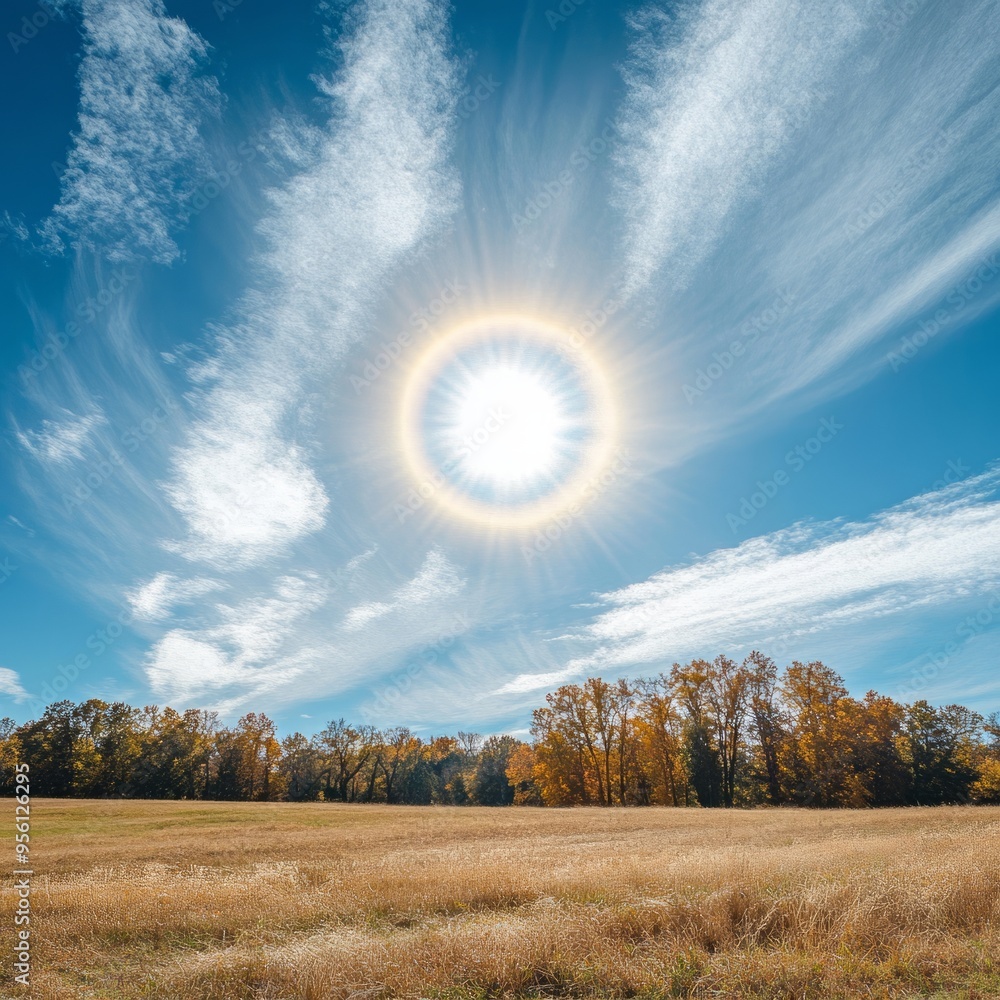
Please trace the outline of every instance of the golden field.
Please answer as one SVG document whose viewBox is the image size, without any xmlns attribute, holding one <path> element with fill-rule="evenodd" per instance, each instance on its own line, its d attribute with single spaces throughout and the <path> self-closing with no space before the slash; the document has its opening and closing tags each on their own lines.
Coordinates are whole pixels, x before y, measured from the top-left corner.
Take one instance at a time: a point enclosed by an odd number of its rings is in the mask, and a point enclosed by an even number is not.
<svg viewBox="0 0 1000 1000">
<path fill-rule="evenodd" d="M 326 804 L 33 800 L 32 805 L 32 988 L 10 984 L 13 896 L 8 875 L 3 893 L 4 997 L 79 998 L 291 998 L 682 997 L 809 998 L 813 997 L 1000 997 L 1000 808 L 972 807 L 870 811 L 595 809 L 349 806 Z M 13 803 L 3 842 L 13 869 Z"/>
</svg>

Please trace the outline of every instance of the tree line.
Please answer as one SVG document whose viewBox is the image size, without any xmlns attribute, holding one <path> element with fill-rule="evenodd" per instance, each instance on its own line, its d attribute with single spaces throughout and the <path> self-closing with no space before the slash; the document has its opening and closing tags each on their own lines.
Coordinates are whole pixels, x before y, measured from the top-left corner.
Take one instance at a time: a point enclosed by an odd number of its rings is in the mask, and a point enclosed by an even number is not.
<svg viewBox="0 0 1000 1000">
<path fill-rule="evenodd" d="M 695 660 L 654 677 L 607 682 L 597 677 L 558 688 L 532 713 L 531 740 L 467 733 L 423 739 L 405 727 L 383 729 L 336 720 L 310 738 L 296 732 L 280 740 L 274 722 L 262 713 L 247 713 L 233 726 L 224 726 L 214 711 L 133 706 L 99 700 L 54 702 L 38 719 L 19 725 L 9 718 L 0 719 L 0 785 L 12 795 L 16 763 L 29 763 L 33 795 L 49 796 L 479 805 L 742 807 L 767 804 L 830 807 L 1000 803 L 1000 721 L 957 705 L 937 707 L 922 699 L 906 705 L 870 690 L 860 701 L 850 696 L 840 675 L 820 662 L 794 662 L 779 673 L 773 660 L 755 651 L 740 664 L 724 656 Z"/>
</svg>

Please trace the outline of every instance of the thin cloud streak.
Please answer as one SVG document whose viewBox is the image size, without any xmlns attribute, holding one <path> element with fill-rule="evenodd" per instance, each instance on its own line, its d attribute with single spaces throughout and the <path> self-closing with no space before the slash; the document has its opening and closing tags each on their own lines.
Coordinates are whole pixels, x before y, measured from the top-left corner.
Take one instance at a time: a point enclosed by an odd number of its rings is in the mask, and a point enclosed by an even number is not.
<svg viewBox="0 0 1000 1000">
<path fill-rule="evenodd" d="M 618 203 L 623 219 L 623 295 L 650 297 L 668 329 L 675 329 L 678 409 L 671 417 L 684 423 L 689 450 L 702 450 L 756 416 L 811 406 L 887 369 L 886 337 L 916 332 L 920 321 L 943 306 L 942 340 L 1000 301 L 1000 211 L 990 164 L 1000 162 L 1000 72 L 995 39 L 981 28 L 1000 13 L 996 0 L 982 0 L 959 9 L 921 5 L 897 32 L 879 30 L 897 8 L 875 0 L 845 0 L 829 8 L 758 0 L 743 4 L 714 0 L 701 6 L 683 7 L 673 20 L 652 7 L 634 20 L 635 44 L 624 71 L 628 91 L 619 117 L 622 139 L 616 155 Z M 684 385 L 738 340 L 742 353 L 710 387 L 711 406 Z M 776 318 L 760 322 L 780 295 L 785 301 Z M 684 456 L 664 453 L 661 460 L 673 465 Z"/>
<path fill-rule="evenodd" d="M 858 0 L 822 5 L 761 0 L 711 0 L 695 8 L 685 5 L 673 16 L 652 7 L 632 18 L 636 37 L 624 76 L 629 91 L 619 116 L 619 200 L 627 222 L 625 295 L 633 295 L 662 271 L 669 286 L 684 288 L 693 271 L 720 242 L 731 215 L 758 194 L 762 180 L 785 146 L 788 134 L 808 116 L 816 94 L 862 31 L 875 4 Z"/>
<path fill-rule="evenodd" d="M 61 420 L 43 419 L 40 431 L 27 430 L 18 432 L 18 440 L 25 449 L 38 460 L 44 463 L 66 464 L 74 460 L 83 460 L 94 429 L 107 421 L 101 412 L 80 416 L 67 412 Z"/>
<path fill-rule="evenodd" d="M 21 683 L 19 674 L 10 668 L 0 667 L 0 693 L 10 698 L 16 703 L 20 703 L 26 700 L 30 697 L 29 693 L 24 689 Z"/>
<path fill-rule="evenodd" d="M 181 579 L 171 573 L 160 572 L 150 580 L 131 591 L 127 596 L 133 612 L 138 619 L 145 621 L 159 621 L 168 619 L 178 606 L 186 605 L 197 599 L 224 588 L 225 584 L 217 580 L 203 578 Z"/>
<path fill-rule="evenodd" d="M 623 667 L 669 662 L 687 655 L 705 655 L 707 650 L 738 647 L 870 623 L 872 619 L 906 613 L 940 611 L 996 587 L 1000 577 L 1000 468 L 913 499 L 861 523 L 800 524 L 709 555 L 688 566 L 671 567 L 645 581 L 600 597 L 606 609 L 579 633 L 597 648 L 567 665 L 581 672 L 594 666 Z"/>
</svg>

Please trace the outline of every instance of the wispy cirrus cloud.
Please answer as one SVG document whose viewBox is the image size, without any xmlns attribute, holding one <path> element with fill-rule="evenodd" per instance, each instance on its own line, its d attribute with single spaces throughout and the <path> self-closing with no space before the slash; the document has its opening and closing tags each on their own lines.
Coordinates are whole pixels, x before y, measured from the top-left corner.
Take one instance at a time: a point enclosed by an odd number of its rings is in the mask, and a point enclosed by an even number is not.
<svg viewBox="0 0 1000 1000">
<path fill-rule="evenodd" d="M 374 720 L 383 724 L 405 724 L 417 726 L 446 722 L 459 726 L 489 727 L 523 719 L 544 700 L 544 693 L 579 677 L 580 671 L 574 664 L 566 665 L 563 645 L 544 641 L 532 626 L 539 623 L 530 616 L 514 616 L 481 628 L 464 630 L 445 646 L 438 644 L 411 663 L 395 679 L 391 676 L 375 683 L 373 702 L 368 703 Z"/>
<path fill-rule="evenodd" d="M 688 565 L 669 568 L 647 580 L 600 597 L 604 609 L 577 635 L 595 648 L 569 665 L 580 671 L 596 666 L 620 668 L 667 663 L 691 655 L 712 655 L 712 651 L 769 647 L 769 643 L 859 627 L 871 633 L 880 618 L 946 612 L 992 591 L 1000 584 L 1000 468 L 915 498 L 862 522 L 804 523 L 712 553 Z"/>
<path fill-rule="evenodd" d="M 577 676 L 578 672 L 574 666 L 566 669 L 544 673 L 522 673 L 515 676 L 512 680 L 507 682 L 493 692 L 496 696 L 522 694 L 556 687 Z"/>
<path fill-rule="evenodd" d="M 207 578 L 194 578 L 184 579 L 167 572 L 159 572 L 151 579 L 130 591 L 127 596 L 132 609 L 137 618 L 144 621 L 161 621 L 171 616 L 177 608 L 226 587 L 221 581 Z"/>
<path fill-rule="evenodd" d="M 21 683 L 19 674 L 10 668 L 0 667 L 0 694 L 4 695 L 12 699 L 16 704 L 27 700 L 30 696 L 28 692 L 24 689 Z"/>
<path fill-rule="evenodd" d="M 94 429 L 107 422 L 102 413 L 91 413 L 80 416 L 67 412 L 62 419 L 43 419 L 40 430 L 18 431 L 18 440 L 25 449 L 38 460 L 47 463 L 65 464 L 74 460 L 82 460 Z"/>
<path fill-rule="evenodd" d="M 271 594 L 247 599 L 234 605 L 217 602 L 210 608 L 213 624 L 199 629 L 171 628 L 153 647 L 146 668 L 146 677 L 153 691 L 168 698 L 195 699 L 238 687 L 259 687 L 262 678 L 273 682 L 282 673 L 280 663 L 288 658 L 288 651 L 282 652 L 294 629 L 326 600 L 326 591 L 315 574 L 283 575 L 275 580 Z"/>
<path fill-rule="evenodd" d="M 192 369 L 194 421 L 174 451 L 165 491 L 187 529 L 163 546 L 186 562 L 208 564 L 215 578 L 253 570 L 255 585 L 305 537 L 324 529 L 331 506 L 326 486 L 314 468 L 315 450 L 309 435 L 317 393 L 361 332 L 391 278 L 439 231 L 456 206 L 459 185 L 449 161 L 458 92 L 456 70 L 447 52 L 445 7 L 436 0 L 368 0 L 355 10 L 350 33 L 338 42 L 343 63 L 335 78 L 317 82 L 331 109 L 323 129 L 286 122 L 274 135 L 295 175 L 269 195 L 269 208 L 258 228 L 263 247 L 255 260 L 256 278 L 235 309 L 237 320 L 217 330 L 205 360 Z M 402 584 L 383 579 L 366 588 L 364 601 L 349 603 L 353 591 L 336 588 L 297 551 L 266 597 L 237 586 L 238 601 L 204 606 L 193 624 L 179 622 L 155 645 L 145 671 L 152 689 L 183 699 L 209 697 L 224 711 L 266 693 L 272 702 L 322 696 L 345 688 L 393 654 L 403 652 L 432 634 L 464 585 L 456 566 L 432 549 L 415 575 Z M 351 561 L 343 575 L 353 581 L 372 553 Z"/>
<path fill-rule="evenodd" d="M 321 527 L 329 506 L 326 490 L 310 466 L 308 447 L 291 434 L 304 396 L 341 359 L 384 291 L 387 278 L 441 226 L 456 205 L 457 181 L 449 162 L 457 95 L 456 70 L 446 52 L 444 7 L 433 1 L 372 0 L 360 7 L 355 31 L 342 42 L 343 67 L 334 79 L 318 81 L 332 114 L 326 130 L 283 131 L 283 141 L 303 168 L 282 188 L 271 192 L 271 209 L 259 227 L 265 246 L 257 261 L 259 279 L 239 304 L 240 321 L 217 332 L 213 354 L 195 372 L 199 418 L 175 456 L 167 493 L 187 523 L 188 535 L 172 547 L 187 559 L 251 566 Z"/>
<path fill-rule="evenodd" d="M 461 591 L 465 584 L 457 569 L 440 550 L 434 549 L 428 553 L 420 570 L 413 578 L 394 592 L 388 601 L 368 601 L 352 607 L 345 616 L 341 627 L 347 631 L 359 631 L 374 622 L 400 612 L 409 612 L 424 605 L 452 597 Z"/>
<path fill-rule="evenodd" d="M 651 7 L 635 18 L 633 51 L 625 67 L 627 95 L 619 117 L 621 139 L 616 155 L 618 202 L 624 221 L 620 285 L 626 297 L 646 293 L 677 330 L 678 389 L 734 341 L 741 341 L 746 354 L 710 388 L 712 405 L 697 409 L 680 397 L 693 448 L 720 436 L 740 422 L 785 400 L 810 403 L 857 384 L 886 367 L 885 338 L 912 325 L 950 296 L 945 336 L 1000 300 L 1000 280 L 973 281 L 974 292 L 963 287 L 1000 247 L 1000 205 L 988 164 L 1000 159 L 1000 137 L 992 126 L 1000 112 L 1000 74 L 995 39 L 981 29 L 999 12 L 995 0 L 981 0 L 958 9 L 922 4 L 891 31 L 883 30 L 900 8 L 880 0 L 841 0 L 829 6 L 766 0 L 711 0 L 670 13 Z M 777 317 L 760 321 L 780 293 L 787 298 Z"/>
<path fill-rule="evenodd" d="M 223 321 L 210 327 L 203 349 L 171 352 L 167 368 L 145 346 L 132 301 L 114 303 L 102 317 L 102 338 L 48 369 L 32 388 L 32 399 L 44 420 L 21 437 L 26 487 L 40 516 L 82 565 L 87 555 L 87 587 L 126 610 L 151 651 L 138 668 L 155 697 L 211 705 L 228 712 L 266 696 L 269 705 L 335 694 L 396 663 L 394 659 L 451 627 L 465 582 L 457 566 L 425 544 L 395 554 L 398 565 L 372 560 L 378 548 L 363 534 L 362 554 L 331 570 L 354 545 L 353 526 L 331 516 L 338 483 L 323 452 L 322 418 L 332 379 L 349 346 L 362 337 L 398 276 L 442 229 L 458 204 L 459 186 L 450 158 L 460 88 L 449 48 L 446 5 L 438 0 L 361 0 L 346 18 L 335 76 L 315 80 L 328 114 L 318 126 L 291 112 L 272 128 L 274 169 L 284 178 L 263 195 L 243 292 Z M 94 411 L 98 398 L 106 404 L 106 421 L 85 431 L 69 417 Z M 193 356 L 185 396 L 179 395 L 179 360 Z M 65 509 L 83 483 L 86 499 Z"/>
<path fill-rule="evenodd" d="M 150 687 L 161 697 L 186 702 L 207 702 L 226 713 L 267 695 L 271 704 L 326 697 L 378 676 L 401 655 L 434 641 L 443 633 L 454 635 L 471 625 L 470 609 L 464 595 L 466 584 L 457 567 L 439 549 L 430 551 L 413 577 L 393 588 L 386 600 L 349 603 L 356 590 L 358 566 L 353 560 L 339 576 L 347 590 L 335 595 L 329 579 L 312 572 L 278 577 L 269 595 L 246 598 L 237 604 L 210 601 L 202 610 L 200 627 L 172 627 L 154 646 L 144 667 Z M 335 607 L 344 609 L 337 622 Z"/>
<path fill-rule="evenodd" d="M 627 219 L 626 262 L 626 294 L 639 290 L 661 271 L 668 286 L 684 286 L 692 271 L 719 244 L 731 215 L 759 193 L 762 180 L 786 145 L 790 134 L 808 116 L 838 63 L 864 30 L 874 4 L 863 0 L 840 0 L 831 4 L 780 3 L 775 0 L 710 0 L 702 5 L 683 4 L 673 13 L 649 6 L 632 18 L 635 37 L 631 58 L 625 65 L 627 97 L 619 117 L 619 198 Z"/>
<path fill-rule="evenodd" d="M 62 8 L 79 7 L 85 45 L 79 71 L 80 105 L 78 124 L 63 177 L 60 200 L 41 230 L 49 248 L 85 247 L 118 262 L 147 257 L 163 264 L 174 260 L 180 253 L 174 239 L 186 195 L 211 169 L 202 134 L 203 125 L 218 112 L 221 100 L 215 78 L 203 72 L 209 47 L 184 21 L 167 15 L 163 0 L 75 0 Z"/>
</svg>

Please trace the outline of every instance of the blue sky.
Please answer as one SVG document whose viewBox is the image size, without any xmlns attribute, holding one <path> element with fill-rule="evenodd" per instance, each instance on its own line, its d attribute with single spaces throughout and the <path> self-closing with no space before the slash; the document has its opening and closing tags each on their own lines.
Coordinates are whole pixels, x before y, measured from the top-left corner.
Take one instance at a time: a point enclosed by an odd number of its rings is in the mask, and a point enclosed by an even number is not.
<svg viewBox="0 0 1000 1000">
<path fill-rule="evenodd" d="M 647 676 L 686 658 L 764 649 L 781 661 L 822 659 L 843 674 L 852 690 L 1000 708 L 1000 394 L 996 393 L 1000 288 L 1000 74 L 995 1 L 961 6 L 851 0 L 824 5 L 725 0 L 678 4 L 362 2 L 273 6 L 258 0 L 66 0 L 11 4 L 4 16 L 4 132 L 2 254 L 3 475 L 0 479 L 0 713 L 25 720 L 56 696 L 217 708 L 227 719 L 263 709 L 285 730 L 313 731 L 335 716 L 429 731 L 524 732 L 546 689 L 584 676 Z M 521 455 L 552 440 L 566 459 L 539 476 L 424 485 L 415 455 L 438 423 L 451 434 L 449 399 L 504 365 L 546 400 L 495 432 Z M 557 334 L 518 333 L 518 351 L 482 342 L 472 370 L 452 331 L 514 315 Z M 555 416 L 558 351 L 576 366 L 560 383 L 592 417 L 572 443 Z M 500 475 L 494 440 L 465 469 Z"/>
</svg>

